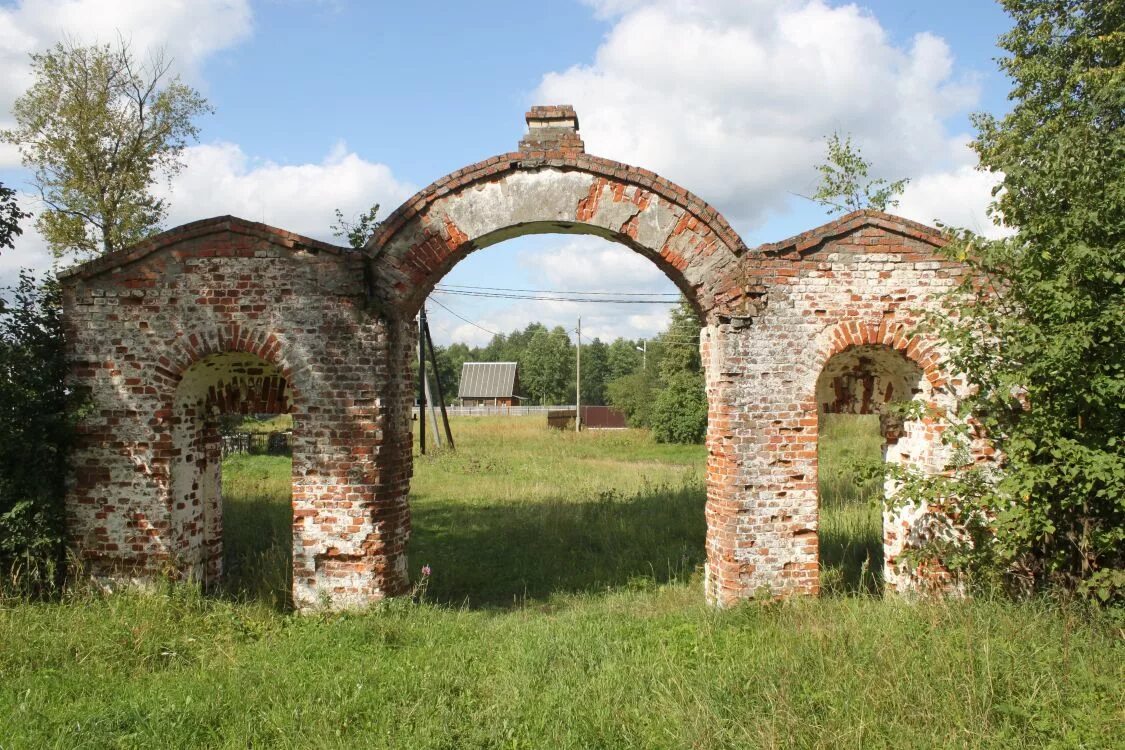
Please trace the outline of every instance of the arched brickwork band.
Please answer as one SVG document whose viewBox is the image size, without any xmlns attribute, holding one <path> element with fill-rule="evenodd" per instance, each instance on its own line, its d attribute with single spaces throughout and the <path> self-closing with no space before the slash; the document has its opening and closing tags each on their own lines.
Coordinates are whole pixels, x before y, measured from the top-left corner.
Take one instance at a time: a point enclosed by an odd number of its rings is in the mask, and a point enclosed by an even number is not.
<svg viewBox="0 0 1125 750">
<path fill-rule="evenodd" d="M 939 293 L 956 282 L 960 269 L 935 253 L 944 241 L 938 231 L 885 214 L 861 211 L 786 241 L 748 249 L 719 213 L 704 201 L 652 172 L 585 154 L 573 108 L 533 107 L 520 149 L 458 170 L 421 191 L 388 216 L 365 249 L 357 252 L 228 216 L 195 222 L 62 273 L 66 328 L 73 384 L 89 393 L 94 407 L 82 426 L 67 506 L 71 541 L 90 572 L 100 578 L 146 578 L 172 568 L 207 581 L 217 576 L 222 533 L 212 419 L 224 411 L 288 411 L 293 414 L 294 601 L 300 608 L 357 606 L 405 590 L 411 443 L 413 316 L 441 276 L 469 253 L 523 233 L 590 233 L 619 242 L 651 260 L 667 274 L 707 321 L 701 337 L 709 406 L 707 490 L 707 594 L 722 605 L 767 592 L 774 597 L 818 591 L 816 479 L 818 378 L 836 366 L 840 398 L 877 382 L 884 395 L 914 388 L 875 370 L 880 354 L 852 360 L 863 346 L 885 349 L 918 365 L 927 396 L 945 404 L 957 386 L 941 369 L 940 351 L 908 334 Z M 936 432 L 921 430 L 898 446 L 930 445 Z"/>
<path fill-rule="evenodd" d="M 520 151 L 495 156 L 451 173 L 423 189 L 388 216 L 367 245 L 374 298 L 411 318 L 432 288 L 454 264 L 473 251 L 518 235 L 549 232 L 595 234 L 631 247 L 658 265 L 704 316 L 719 311 L 739 312 L 746 304 L 746 292 L 735 270 L 747 250 L 741 239 L 715 209 L 694 194 L 648 170 L 586 154 L 576 135 L 577 117 L 571 108 L 533 108 L 527 116 L 531 137 L 522 141 Z"/>
</svg>

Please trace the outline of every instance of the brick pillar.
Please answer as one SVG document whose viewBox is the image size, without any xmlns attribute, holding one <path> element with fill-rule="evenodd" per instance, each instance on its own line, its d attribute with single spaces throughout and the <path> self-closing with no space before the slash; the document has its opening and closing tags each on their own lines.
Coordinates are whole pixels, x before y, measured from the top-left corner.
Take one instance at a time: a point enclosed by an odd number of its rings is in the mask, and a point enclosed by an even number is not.
<svg viewBox="0 0 1125 750">
<path fill-rule="evenodd" d="M 554 105 L 550 106 L 533 106 L 526 114 L 528 132 L 520 142 L 519 150 L 526 153 L 544 155 L 548 153 L 555 155 L 575 156 L 584 152 L 584 144 L 578 134 L 579 123 L 577 115 L 573 107 L 569 105 Z"/>
<path fill-rule="evenodd" d="M 759 595 L 775 597 L 818 593 L 818 573 L 816 466 L 817 413 L 812 397 L 802 400 L 792 369 L 772 362 L 772 357 L 761 355 L 761 331 L 753 330 L 749 320 L 737 320 L 705 328 L 702 338 L 709 404 L 707 500 L 706 513 L 708 526 L 706 594 L 711 601 L 721 606 Z"/>
</svg>

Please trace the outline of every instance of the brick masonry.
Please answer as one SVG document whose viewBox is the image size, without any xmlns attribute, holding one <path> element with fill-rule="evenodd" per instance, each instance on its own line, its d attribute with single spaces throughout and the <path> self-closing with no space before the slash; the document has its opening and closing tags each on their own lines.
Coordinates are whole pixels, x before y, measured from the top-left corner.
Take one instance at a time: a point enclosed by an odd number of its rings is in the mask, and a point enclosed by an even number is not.
<svg viewBox="0 0 1125 750">
<path fill-rule="evenodd" d="M 959 383 L 941 371 L 941 356 L 932 343 L 911 334 L 920 314 L 962 271 L 935 253 L 946 241 L 936 230 L 889 215 L 864 210 L 783 242 L 749 249 L 712 206 L 652 172 L 585 154 L 572 107 L 533 107 L 520 149 L 458 170 L 419 192 L 389 216 L 361 253 L 231 217 L 195 222 L 63 273 L 68 346 L 75 386 L 89 391 L 95 408 L 82 425 L 67 507 L 71 540 L 90 573 L 101 579 L 144 580 L 165 573 L 213 583 L 221 574 L 221 511 L 217 417 L 230 412 L 288 411 L 293 414 L 294 600 L 300 608 L 357 606 L 405 590 L 413 389 L 410 365 L 416 312 L 433 286 L 467 254 L 517 235 L 546 232 L 595 234 L 624 244 L 658 264 L 701 313 L 709 405 L 707 495 L 707 596 L 720 605 L 765 593 L 775 597 L 817 593 L 817 415 L 837 411 L 881 414 L 888 461 L 934 472 L 944 467 L 939 419 L 898 420 L 886 405 L 903 399 L 921 401 L 931 414 L 954 407 Z M 884 518 L 888 581 L 893 589 L 915 589 L 921 580 L 899 557 L 932 513 L 924 507 Z"/>
</svg>

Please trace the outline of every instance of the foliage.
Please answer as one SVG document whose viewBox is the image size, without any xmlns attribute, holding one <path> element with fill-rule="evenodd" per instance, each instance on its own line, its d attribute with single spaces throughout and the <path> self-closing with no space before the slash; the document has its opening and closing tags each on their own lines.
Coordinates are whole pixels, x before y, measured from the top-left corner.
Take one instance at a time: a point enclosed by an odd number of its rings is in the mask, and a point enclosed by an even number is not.
<svg viewBox="0 0 1125 750">
<path fill-rule="evenodd" d="M 972 272 L 946 300 L 946 313 L 933 322 L 950 349 L 953 368 L 966 373 L 973 392 L 964 405 L 1003 455 L 999 477 L 986 477 L 981 470 L 962 470 L 951 480 L 916 483 L 914 493 L 932 499 L 959 497 L 973 543 L 952 551 L 954 564 L 982 575 L 999 571 L 1023 590 L 1054 583 L 1111 599 L 1125 592 L 1125 335 L 1125 137 L 1125 3 L 1096 0 L 1003 0 L 1016 25 L 999 42 L 1008 55 L 999 64 L 1014 81 L 1012 111 L 1001 119 L 978 114 L 975 147 L 984 168 L 1003 176 L 994 209 L 1018 234 L 993 242 L 963 232 L 948 250 Z"/>
<path fill-rule="evenodd" d="M 16 586 L 41 590 L 54 586 L 63 549 L 63 505 L 67 459 L 72 439 L 76 397 L 63 386 L 68 367 L 63 348 L 60 289 L 53 279 L 40 283 L 25 271 L 13 293 L 13 302 L 9 305 L 0 300 L 0 572 L 19 571 L 14 577 Z"/>
<path fill-rule="evenodd" d="M 549 331 L 545 329 L 536 331 L 526 349 L 524 360 L 520 363 L 521 384 L 532 401 L 539 404 L 549 404 L 570 403 L 575 385 L 575 369 L 574 350 L 567 333 L 560 325 Z"/>
<path fill-rule="evenodd" d="M 661 382 L 651 370 L 642 370 L 612 380 L 607 385 L 606 390 L 608 403 L 623 412 L 630 427 L 639 428 L 651 427 L 653 402 Z"/>
<path fill-rule="evenodd" d="M 346 219 L 343 213 L 339 208 L 335 209 L 336 223 L 330 226 L 333 236 L 346 239 L 350 247 L 357 249 L 362 249 L 375 233 L 381 223 L 377 218 L 380 205 L 376 202 L 366 212 L 362 212 L 352 219 Z"/>
<path fill-rule="evenodd" d="M 667 379 L 664 387 L 657 395 L 652 408 L 651 422 L 654 438 L 659 442 L 684 443 L 702 443 L 706 434 L 708 407 L 702 375 L 685 372 L 681 372 Z"/>
<path fill-rule="evenodd" d="M 21 210 L 16 202 L 14 190 L 5 186 L 0 181 L 0 250 L 5 248 L 12 249 L 14 245 L 14 239 L 23 233 L 19 223 L 22 219 L 29 218 L 30 214 Z"/>
<path fill-rule="evenodd" d="M 147 237 L 158 229 L 166 213 L 166 202 L 151 191 L 159 179 L 174 176 L 182 167 L 182 151 L 199 133 L 192 120 L 211 110 L 203 96 L 176 77 L 166 80 L 170 65 L 158 54 L 145 63 L 137 63 L 124 40 L 115 45 L 80 46 L 71 42 L 60 43 L 47 52 L 30 55 L 35 82 L 12 106 L 17 127 L 2 134 L 4 140 L 20 147 L 24 165 L 34 170 L 34 183 L 47 207 L 39 214 L 36 225 L 56 255 L 112 252 Z"/>
<path fill-rule="evenodd" d="M 592 340 L 583 342 L 581 357 L 581 375 L 582 395 L 581 402 L 585 405 L 600 405 L 605 403 L 606 395 L 606 382 L 609 369 L 608 356 L 608 346 L 597 337 Z"/>
<path fill-rule="evenodd" d="M 652 403 L 650 425 L 658 442 L 702 443 L 706 433 L 708 408 L 699 350 L 699 335 L 701 324 L 695 312 L 682 298 L 680 304 L 672 310 L 669 326 L 654 342 L 662 354 L 657 365 L 660 375 L 661 385 Z"/>
<path fill-rule="evenodd" d="M 853 146 L 850 134 L 841 140 L 839 134 L 835 132 L 826 139 L 827 161 L 817 166 L 817 170 L 821 175 L 821 182 L 812 199 L 829 208 L 829 213 L 854 211 L 866 208 L 882 211 L 899 204 L 895 196 L 902 193 L 909 180 L 905 178 L 889 183 L 883 179 L 867 180 L 871 162 L 864 159 L 858 146 Z"/>
</svg>

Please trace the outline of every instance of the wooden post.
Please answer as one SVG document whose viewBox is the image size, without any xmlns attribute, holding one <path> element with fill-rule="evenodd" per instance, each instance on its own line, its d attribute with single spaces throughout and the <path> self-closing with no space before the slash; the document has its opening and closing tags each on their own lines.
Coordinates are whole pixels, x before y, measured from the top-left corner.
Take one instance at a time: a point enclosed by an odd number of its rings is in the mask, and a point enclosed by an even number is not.
<svg viewBox="0 0 1125 750">
<path fill-rule="evenodd" d="M 580 432 L 582 416 L 581 413 L 581 319 L 579 316 L 577 327 L 576 371 L 576 407 L 575 424 L 576 432 Z"/>
<path fill-rule="evenodd" d="M 424 455 L 426 451 L 426 423 L 425 412 L 426 408 L 425 379 L 424 328 L 426 324 L 426 314 L 424 304 L 419 312 L 418 337 L 418 367 L 419 439 L 420 453 Z"/>
<path fill-rule="evenodd" d="M 440 379 L 440 373 L 438 369 L 435 352 L 429 327 L 428 326 L 428 321 L 423 321 L 424 333 L 428 348 L 430 358 L 434 368 L 436 389 L 446 438 L 449 448 L 454 450 L 455 446 L 446 409 L 444 396 Z"/>
</svg>

